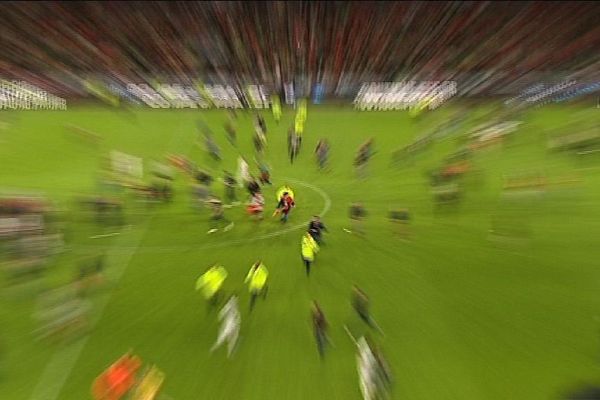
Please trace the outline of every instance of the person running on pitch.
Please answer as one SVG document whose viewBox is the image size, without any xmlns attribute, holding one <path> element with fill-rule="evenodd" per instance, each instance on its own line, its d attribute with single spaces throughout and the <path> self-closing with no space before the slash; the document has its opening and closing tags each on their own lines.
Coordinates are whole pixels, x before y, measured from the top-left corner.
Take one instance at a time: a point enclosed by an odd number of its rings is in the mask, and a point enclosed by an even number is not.
<svg viewBox="0 0 600 400">
<path fill-rule="evenodd" d="M 247 211 L 251 216 L 255 216 L 257 220 L 263 220 L 264 202 L 264 197 L 260 191 L 256 191 L 251 195 L 251 199 L 247 206 Z"/>
<path fill-rule="evenodd" d="M 259 295 L 263 295 L 263 299 L 266 298 L 268 290 L 267 279 L 269 273 L 262 260 L 257 260 L 251 267 L 248 273 L 244 282 L 249 284 L 250 297 L 250 309 L 252 312 L 256 299 Z"/>
<path fill-rule="evenodd" d="M 266 140 L 264 135 L 260 132 L 261 128 L 257 125 L 255 134 L 253 137 L 253 141 L 256 153 L 259 154 L 263 154 L 264 149 L 266 144 Z"/>
<path fill-rule="evenodd" d="M 254 196 L 254 194 L 261 191 L 259 183 L 255 180 L 255 178 L 251 176 L 249 181 L 247 183 L 247 189 L 250 196 Z"/>
<path fill-rule="evenodd" d="M 237 184 L 236 180 L 233 175 L 229 172 L 225 170 L 223 181 L 225 188 L 225 197 L 229 203 L 229 204 L 233 204 L 237 203 L 237 199 L 235 189 L 236 184 Z"/>
<path fill-rule="evenodd" d="M 208 153 L 209 153 L 211 157 L 217 161 L 221 161 L 220 149 L 219 147 L 213 139 L 211 134 L 207 132 L 204 132 L 205 142 L 205 146 Z"/>
<path fill-rule="evenodd" d="M 285 184 L 278 189 L 276 193 L 277 207 L 272 216 L 282 213 L 281 222 L 287 222 L 287 215 L 295 205 L 295 197 L 294 193 L 292 189 L 289 185 Z"/>
<path fill-rule="evenodd" d="M 278 125 L 281 118 L 282 111 L 281 110 L 281 105 L 279 97 L 277 95 L 273 95 L 271 99 L 273 117 Z"/>
<path fill-rule="evenodd" d="M 357 341 L 346 328 L 346 331 L 357 348 L 357 353 L 356 357 L 360 391 L 364 400 L 370 400 L 385 399 L 389 398 L 389 390 L 391 386 L 391 374 L 388 366 L 380 351 L 372 343 L 370 339 L 362 335 Z"/>
<path fill-rule="evenodd" d="M 300 147 L 300 139 L 299 137 L 294 130 L 293 126 L 288 132 L 288 151 L 290 158 L 290 162 L 293 164 L 299 153 Z"/>
<path fill-rule="evenodd" d="M 201 290 L 210 308 L 218 304 L 221 293 L 222 286 L 228 275 L 226 269 L 220 265 L 216 264 L 211 267 L 201 276 L 197 279 L 195 288 L 197 290 Z"/>
<path fill-rule="evenodd" d="M 229 358 L 231 356 L 238 340 L 241 320 L 239 309 L 237 295 L 232 295 L 231 297 L 219 313 L 219 319 L 221 322 L 217 340 L 210 350 L 211 353 L 219 347 L 225 342 L 227 342 L 228 348 L 227 350 Z"/>
<path fill-rule="evenodd" d="M 238 175 L 237 180 L 240 188 L 244 188 L 251 179 L 251 176 L 249 170 L 249 165 L 245 158 L 240 156 L 238 159 Z"/>
<path fill-rule="evenodd" d="M 267 135 L 267 128 L 266 123 L 262 115 L 258 114 L 257 113 L 256 122 L 257 124 L 260 128 L 263 134 Z"/>
<path fill-rule="evenodd" d="M 381 329 L 372 317 L 370 311 L 370 301 L 368 297 L 365 292 L 361 290 L 358 286 L 354 285 L 352 291 L 351 299 L 351 303 L 353 308 L 357 313 L 360 318 L 370 327 L 377 330 L 378 332 L 382 333 Z"/>
<path fill-rule="evenodd" d="M 281 198 L 273 215 L 280 214 L 282 215 L 280 220 L 282 223 L 286 223 L 288 219 L 288 216 L 292 209 L 295 205 L 293 198 L 288 192 L 284 192 Z"/>
<path fill-rule="evenodd" d="M 344 231 L 348 233 L 352 233 L 356 232 L 360 235 L 364 235 L 365 232 L 363 226 L 363 221 L 366 215 L 365 207 L 360 203 L 356 202 L 351 204 L 349 208 L 349 214 L 351 222 L 351 229 L 344 228 Z"/>
<path fill-rule="evenodd" d="M 317 302 L 313 300 L 313 305 L 311 313 L 311 317 L 312 321 L 313 329 L 320 357 L 323 358 L 324 356 L 326 346 L 329 342 L 327 333 L 328 325 L 327 321 L 323 312 Z"/>
<path fill-rule="evenodd" d="M 307 117 L 307 104 L 305 99 L 301 99 L 299 102 L 295 120 L 295 132 L 297 136 L 298 140 L 298 146 L 300 149 L 302 141 L 302 137 L 304 130 L 304 125 L 306 121 Z"/>
<path fill-rule="evenodd" d="M 309 232 L 308 232 L 303 235 L 301 246 L 301 255 L 306 268 L 306 272 L 307 278 L 310 274 L 311 265 L 314 260 L 315 255 L 319 250 L 319 246 L 313 238 Z"/>
<path fill-rule="evenodd" d="M 294 133 L 294 128 L 295 127 L 291 126 L 288 128 L 287 135 L 287 143 L 288 155 L 291 156 L 292 145 Z"/>
<path fill-rule="evenodd" d="M 261 184 L 266 185 L 264 184 L 272 185 L 272 183 L 270 180 L 270 172 L 268 167 L 266 163 L 257 161 L 258 166 L 260 174 L 259 177 Z"/>
<path fill-rule="evenodd" d="M 300 151 L 301 146 L 302 142 L 302 138 L 304 130 L 304 121 L 296 121 L 294 131 L 297 144 L 298 152 Z"/>
<path fill-rule="evenodd" d="M 392 225 L 393 232 L 399 236 L 404 239 L 408 239 L 410 235 L 410 231 L 409 227 L 410 221 L 410 215 L 409 210 L 404 208 L 405 209 L 394 209 L 388 213 L 388 217 Z"/>
<path fill-rule="evenodd" d="M 363 399 L 366 400 L 377 400 L 377 362 L 369 344 L 365 338 L 366 337 L 360 337 L 356 343 L 357 347 L 357 367 L 359 378 L 359 385 Z"/>
<path fill-rule="evenodd" d="M 234 222 L 227 219 L 224 215 L 224 208 L 221 200 L 214 195 L 205 202 L 207 206 L 211 209 L 212 213 L 211 220 L 212 227 L 206 234 L 211 234 L 216 232 L 220 229 L 219 226 L 224 226 L 223 231 L 226 232 L 230 230 L 234 227 Z"/>
<path fill-rule="evenodd" d="M 371 138 L 361 145 L 354 160 L 354 164 L 356 168 L 356 173 L 359 178 L 364 178 L 366 175 L 366 167 L 368 162 L 374 154 L 373 149 L 374 138 Z"/>
<path fill-rule="evenodd" d="M 321 234 L 322 236 L 322 231 L 327 231 L 327 229 L 323 223 L 321 221 L 319 216 L 315 215 L 309 223 L 308 230 L 308 232 L 319 245 L 323 244 L 322 243 Z"/>
<path fill-rule="evenodd" d="M 378 345 L 372 345 L 371 349 L 375 357 L 377 370 L 377 380 L 378 392 L 380 396 L 385 399 L 389 399 L 393 381 L 391 370 L 387 361 L 383 355 Z"/>
<path fill-rule="evenodd" d="M 354 165 L 356 169 L 356 173 L 359 178 L 363 178 L 365 176 L 365 172 L 366 166 L 368 160 L 366 151 L 365 150 L 361 148 L 357 154 L 354 161 Z"/>
<path fill-rule="evenodd" d="M 320 170 L 323 170 L 326 166 L 328 158 L 329 152 L 329 144 L 327 140 L 325 139 L 321 139 L 318 143 L 318 144 L 315 150 L 315 153 L 317 160 L 318 165 Z"/>
<path fill-rule="evenodd" d="M 288 156 L 292 157 L 291 156 L 292 145 L 294 132 L 294 128 L 295 127 L 291 126 L 288 128 L 287 135 L 287 142 Z"/>
<path fill-rule="evenodd" d="M 286 193 L 287 192 L 292 199 L 292 200 L 296 198 L 295 197 L 293 190 L 289 185 L 285 184 L 277 190 L 276 197 L 277 202 L 280 202 L 283 197 L 284 193 Z"/>
</svg>

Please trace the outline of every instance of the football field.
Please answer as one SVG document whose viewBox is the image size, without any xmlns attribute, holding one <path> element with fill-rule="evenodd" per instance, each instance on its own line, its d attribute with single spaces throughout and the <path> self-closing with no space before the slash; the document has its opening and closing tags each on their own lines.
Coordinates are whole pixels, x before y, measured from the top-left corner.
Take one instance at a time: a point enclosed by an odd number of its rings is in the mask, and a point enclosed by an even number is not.
<svg viewBox="0 0 600 400">
<path fill-rule="evenodd" d="M 0 191 L 42 193 L 66 212 L 64 251 L 55 257 L 42 283 L 19 288 L 0 280 L 0 400 L 79 400 L 91 398 L 90 387 L 95 377 L 129 349 L 167 374 L 160 400 L 360 399 L 354 345 L 343 328 L 346 324 L 356 335 L 367 332 L 350 306 L 351 285 L 358 284 L 370 297 L 372 314 L 386 335 L 370 332 L 390 364 L 394 379 L 392 398 L 416 400 L 463 400 L 550 399 L 583 382 L 600 383 L 600 153 L 581 155 L 547 150 L 548 135 L 577 116 L 581 129 L 600 123 L 599 111 L 591 106 L 550 106 L 522 114 L 522 125 L 507 140 L 473 153 L 469 171 L 458 180 L 464 196 L 457 204 L 436 206 L 427 174 L 464 143 L 464 136 L 492 106 L 462 106 L 466 118 L 457 130 L 401 164 L 392 164 L 392 154 L 454 114 L 456 105 L 436 110 L 416 120 L 401 111 L 359 112 L 348 107 L 310 106 L 301 151 L 293 165 L 287 155 L 287 131 L 294 118 L 293 110 L 286 110 L 278 126 L 269 111 L 263 112 L 268 127 L 266 156 L 274 185 L 265 187 L 266 218 L 259 222 L 250 219 L 242 206 L 226 209 L 224 214 L 236 224 L 232 230 L 208 235 L 210 210 L 194 208 L 187 178 L 177 172 L 172 203 L 148 205 L 125 193 L 125 226 L 117 231 L 99 227 L 75 206 L 75 197 L 99 193 L 99 169 L 112 149 L 143 158 L 146 170 L 153 159 L 163 161 L 166 154 L 182 154 L 220 178 L 224 169 L 236 173 L 238 155 L 253 159 L 253 114 L 237 111 L 237 149 L 226 140 L 223 124 L 228 117 L 225 110 L 135 110 L 126 112 L 91 106 L 72 107 L 67 111 L 12 112 L 0 116 L 5 123 L 0 133 Z M 92 296 L 92 328 L 89 334 L 69 344 L 53 344 L 34 340 L 36 292 L 69 282 L 81 256 L 106 253 L 108 284 Z M 223 347 L 210 355 L 219 325 L 215 313 L 208 313 L 201 293 L 194 290 L 196 280 L 210 265 L 219 262 L 229 271 L 224 290 L 239 293 L 242 321 L 239 348 L 229 360 Z M 300 254 L 300 241 L 309 218 L 319 213 L 328 229 L 310 277 L 306 277 Z M 243 282 L 249 267 L 260 258 L 270 271 L 270 294 L 249 313 L 249 294 Z M 319 358 L 310 320 L 311 301 L 318 300 L 328 320 L 332 344 L 323 360 Z M 502 187 L 511 176 L 545 175 L 548 185 L 507 200 Z M 275 189 L 286 183 L 294 189 L 297 205 L 285 226 L 270 215 L 276 206 Z M 362 180 L 357 178 L 352 164 L 357 149 L 368 137 L 375 137 L 375 153 Z M 210 158 L 200 141 L 197 124 L 201 118 L 212 130 L 224 158 L 220 163 Z M 349 232 L 348 205 L 361 201 L 367 212 L 364 237 Z M 391 209 L 410 209 L 409 238 L 400 237 L 387 217 Z M 328 170 L 318 171 L 313 150 L 321 137 L 332 144 Z M 493 235 L 498 223 L 527 228 L 521 237 Z M 84 139 L 65 128 L 71 124 L 98 134 L 98 140 Z M 223 197 L 223 184 L 215 179 L 211 191 Z M 238 189 L 238 197 L 245 200 L 246 190 Z"/>
</svg>

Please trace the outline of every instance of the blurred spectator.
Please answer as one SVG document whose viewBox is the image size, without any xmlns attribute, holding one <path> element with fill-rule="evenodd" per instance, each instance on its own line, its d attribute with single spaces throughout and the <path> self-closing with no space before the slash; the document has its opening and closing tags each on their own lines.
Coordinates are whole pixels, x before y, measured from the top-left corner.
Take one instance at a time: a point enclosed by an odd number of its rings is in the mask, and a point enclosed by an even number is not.
<svg viewBox="0 0 600 400">
<path fill-rule="evenodd" d="M 513 81 L 525 85 L 535 72 L 558 71 L 587 73 L 597 69 L 598 60 L 589 55 L 599 44 L 600 34 L 596 28 L 600 12 L 593 2 L 525 3 L 517 7 L 508 3 L 403 2 L 379 3 L 271 2 L 159 2 L 144 4 L 143 8 L 137 3 L 62 3 L 35 2 L 19 3 L 10 2 L 0 5 L 0 46 L 4 49 L 0 75 L 29 82 L 56 95 L 86 96 L 83 81 L 92 75 L 103 77 L 117 86 L 126 87 L 128 83 L 151 83 L 156 79 L 193 86 L 198 70 L 206 71 L 207 80 L 237 85 L 261 82 L 281 90 L 284 83 L 296 80 L 299 95 L 307 94 L 318 82 L 333 93 L 342 93 L 351 82 L 387 81 L 403 75 L 416 80 L 456 79 L 468 94 L 505 90 Z"/>
<path fill-rule="evenodd" d="M 43 294 L 39 297 L 36 311 L 34 315 L 40 325 L 36 332 L 36 336 L 40 339 L 50 339 L 54 341 L 60 341 L 72 339 L 85 331 L 89 325 L 89 313 L 91 306 L 90 302 L 80 297 L 78 287 L 72 284 L 54 289 Z"/>
<path fill-rule="evenodd" d="M 61 250 L 63 245 L 63 236 L 59 224 L 59 219 L 51 216 L 55 211 L 46 200 L 40 197 L 14 195 L 0 197 L 0 244 L 4 249 L 0 257 L 4 271 L 7 275 L 9 284 L 14 284 L 41 277 L 48 263 L 49 258 Z"/>
</svg>

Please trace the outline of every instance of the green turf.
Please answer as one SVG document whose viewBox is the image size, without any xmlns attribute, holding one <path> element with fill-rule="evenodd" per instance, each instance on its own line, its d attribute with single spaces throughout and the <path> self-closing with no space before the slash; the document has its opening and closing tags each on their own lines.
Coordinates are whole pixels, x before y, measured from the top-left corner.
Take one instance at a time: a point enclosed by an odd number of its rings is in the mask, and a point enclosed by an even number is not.
<svg viewBox="0 0 600 400">
<path fill-rule="evenodd" d="M 302 152 L 296 164 L 289 164 L 284 141 L 293 116 L 289 110 L 278 127 L 267 113 L 269 162 L 275 187 L 289 180 L 296 191 L 298 205 L 287 226 L 305 222 L 312 214 L 322 212 L 329 198 L 332 206 L 323 219 L 330 231 L 309 280 L 305 276 L 299 254 L 301 230 L 272 235 L 284 227 L 269 218 L 256 227 L 239 208 L 226 211 L 236 224 L 233 231 L 206 236 L 208 212 L 193 210 L 184 178 L 178 175 L 175 202 L 149 209 L 128 200 L 128 228 L 119 236 L 101 239 L 88 238 L 102 231 L 73 211 L 67 225 L 68 250 L 57 258 L 46 283 L 54 286 L 72 277 L 76 257 L 106 249 L 111 287 L 95 296 L 96 327 L 88 338 L 65 347 L 32 341 L 31 296 L 5 287 L 0 310 L 0 399 L 88 399 L 91 382 L 104 368 L 130 348 L 166 373 L 163 399 L 360 399 L 353 346 L 341 326 L 360 327 L 349 307 L 350 286 L 356 282 L 371 296 L 373 313 L 386 337 L 374 336 L 387 357 L 395 377 L 393 399 L 548 399 L 582 381 L 600 382 L 598 239 L 600 235 L 600 160 L 593 154 L 584 158 L 547 152 L 545 130 L 566 123 L 576 111 L 597 124 L 599 112 L 592 108 L 547 107 L 524 115 L 525 124 L 506 145 L 483 150 L 472 160 L 476 171 L 465 178 L 466 197 L 457 209 L 435 213 L 425 173 L 459 145 L 454 137 L 438 143 L 408 166 L 391 167 L 391 152 L 449 116 L 453 108 L 441 109 L 416 122 L 404 112 L 358 112 L 348 108 L 314 107 L 309 110 Z M 82 107 L 63 112 L 23 112 L 6 115 L 11 127 L 0 132 L 0 187 L 41 191 L 63 207 L 72 207 L 73 195 L 94 193 L 101 158 L 114 149 L 149 159 L 163 157 L 167 152 L 184 154 L 217 173 L 226 168 L 235 171 L 237 154 L 225 139 L 222 127 L 225 111 L 139 110 L 130 115 L 101 108 Z M 230 273 L 224 287 L 241 295 L 242 327 L 239 351 L 228 361 L 224 350 L 208 354 L 217 332 L 216 316 L 207 314 L 202 296 L 193 290 L 196 277 L 215 260 L 223 264 Z M 548 191 L 543 197 L 510 205 L 500 201 L 503 175 L 541 169 L 551 178 L 576 173 L 583 181 L 576 189 Z M 490 242 L 491 216 L 505 211 L 531 224 L 531 240 L 515 243 Z M 248 294 L 242 282 L 250 264 L 261 257 L 270 271 L 270 296 L 248 315 Z M 318 299 L 331 324 L 332 347 L 323 362 L 319 359 L 309 324 L 310 300 Z M 196 143 L 196 121 L 203 117 L 215 133 L 225 159 L 220 165 L 210 160 Z M 408 207 L 413 214 L 412 241 L 397 240 L 385 216 L 392 207 Z M 351 167 L 356 148 L 369 136 L 375 136 L 377 153 L 368 168 L 368 179 L 357 180 Z M 368 212 L 365 238 L 346 233 L 348 204 L 360 199 Z M 318 139 L 326 136 L 332 144 L 331 171 L 319 173 L 312 152 Z M 252 155 L 252 118 L 242 112 L 238 120 L 238 139 L 243 154 Z M 71 123 L 96 132 L 104 139 L 98 144 L 87 143 L 66 133 L 64 126 Z M 471 106 L 467 127 L 486 108 Z M 267 208 L 274 207 L 274 188 L 266 190 Z"/>
</svg>

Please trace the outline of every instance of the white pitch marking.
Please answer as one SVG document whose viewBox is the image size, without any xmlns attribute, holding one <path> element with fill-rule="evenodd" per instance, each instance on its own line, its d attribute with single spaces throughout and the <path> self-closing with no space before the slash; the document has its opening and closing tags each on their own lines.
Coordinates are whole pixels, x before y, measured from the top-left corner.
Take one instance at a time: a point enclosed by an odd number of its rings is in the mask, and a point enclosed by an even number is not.
<svg viewBox="0 0 600 400">
<path fill-rule="evenodd" d="M 119 235 L 120 235 L 120 232 L 116 232 L 112 233 L 106 234 L 91 236 L 90 239 L 92 239 L 101 238 L 114 236 Z"/>
</svg>

